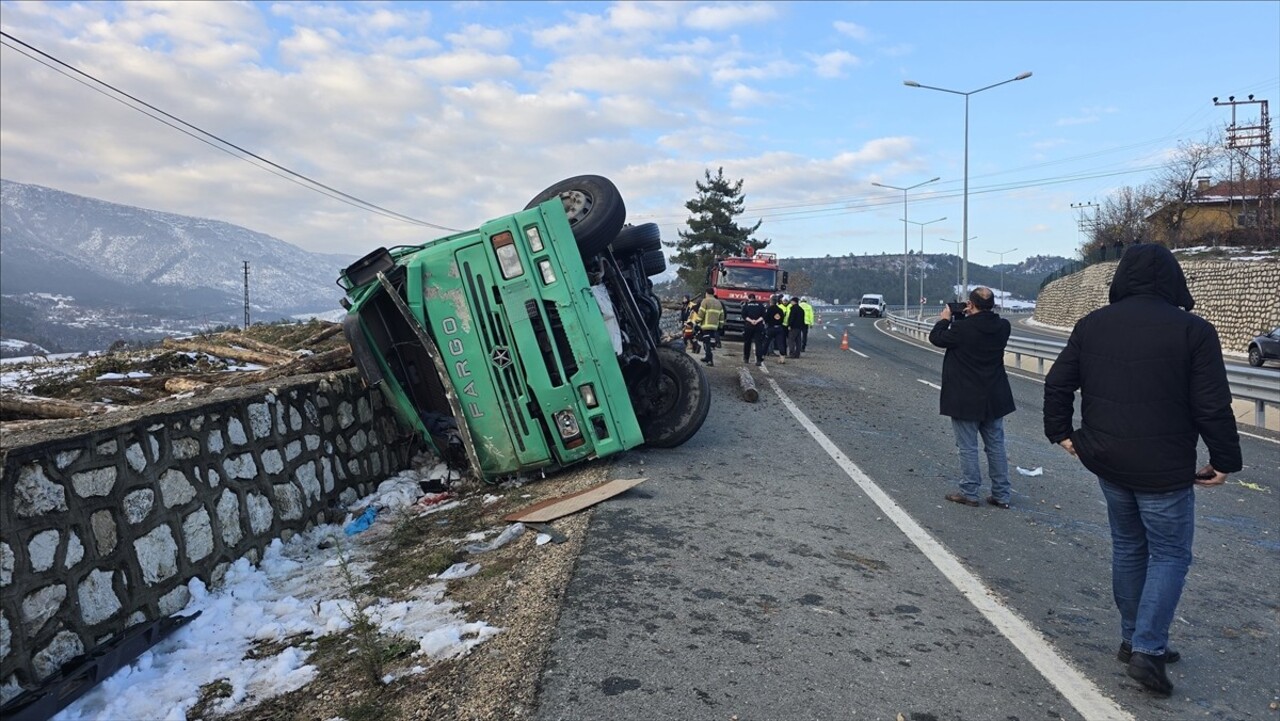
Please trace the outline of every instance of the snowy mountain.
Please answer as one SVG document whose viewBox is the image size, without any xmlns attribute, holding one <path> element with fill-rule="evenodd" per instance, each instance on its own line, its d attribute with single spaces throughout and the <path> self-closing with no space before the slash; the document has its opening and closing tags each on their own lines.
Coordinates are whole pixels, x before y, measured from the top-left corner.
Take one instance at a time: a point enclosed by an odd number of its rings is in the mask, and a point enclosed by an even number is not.
<svg viewBox="0 0 1280 721">
<path fill-rule="evenodd" d="M 355 258 L 310 253 L 270 236 L 220 221 L 178 215 L 111 203 L 39 186 L 0 180 L 0 288 L 4 305 L 0 336 L 71 350 L 93 347 L 103 336 L 131 340 L 221 324 L 238 324 L 243 320 L 244 262 L 249 261 L 249 294 L 251 317 L 255 321 L 336 310 L 341 293 L 334 282 L 339 270 Z M 85 326 L 99 329 L 86 335 Z"/>
</svg>

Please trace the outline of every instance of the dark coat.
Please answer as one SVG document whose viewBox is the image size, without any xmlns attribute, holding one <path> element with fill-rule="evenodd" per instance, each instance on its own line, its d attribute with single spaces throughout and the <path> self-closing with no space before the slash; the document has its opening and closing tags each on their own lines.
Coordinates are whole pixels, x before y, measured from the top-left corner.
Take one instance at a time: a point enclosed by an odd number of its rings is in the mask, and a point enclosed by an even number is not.
<svg viewBox="0 0 1280 721">
<path fill-rule="evenodd" d="M 798 303 L 794 304 L 790 304 L 789 311 L 787 318 L 787 325 L 789 329 L 796 330 L 802 330 L 807 327 L 804 321 L 804 313 L 802 307 Z"/>
<path fill-rule="evenodd" d="M 943 361 L 940 413 L 955 419 L 975 421 L 993 420 L 1012 413 L 1015 407 L 1004 364 L 1004 351 L 1011 332 L 1010 323 L 993 312 L 989 311 L 950 321 L 938 320 L 928 338 L 933 345 L 947 349 Z"/>
<path fill-rule="evenodd" d="M 1044 425 L 1046 437 L 1055 444 L 1069 437 L 1083 465 L 1099 477 L 1135 491 L 1168 492 L 1192 486 L 1197 468 L 1197 437 L 1203 438 L 1209 450 L 1209 461 L 1218 472 L 1233 473 L 1242 467 L 1241 451 L 1219 339 L 1213 325 L 1188 311 L 1195 305 L 1180 266 L 1167 248 L 1152 244 L 1130 245 L 1119 263 L 1110 290 L 1110 304 L 1081 318 L 1047 376 L 1044 393 Z M 1081 428 L 1073 430 L 1074 392 L 1082 391 Z"/>
</svg>

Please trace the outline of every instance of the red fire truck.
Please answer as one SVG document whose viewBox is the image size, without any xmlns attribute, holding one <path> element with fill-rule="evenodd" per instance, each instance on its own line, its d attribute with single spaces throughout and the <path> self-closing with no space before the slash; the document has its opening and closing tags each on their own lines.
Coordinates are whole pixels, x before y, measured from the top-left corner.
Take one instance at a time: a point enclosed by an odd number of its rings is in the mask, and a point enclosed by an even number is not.
<svg viewBox="0 0 1280 721">
<path fill-rule="evenodd" d="M 714 294 L 724 305 L 726 311 L 725 334 L 741 335 L 743 331 L 742 308 L 750 294 L 755 294 L 759 300 L 768 305 L 771 296 L 786 289 L 789 274 L 779 268 L 776 253 L 755 252 L 754 247 L 746 246 L 743 256 L 717 259 L 708 271 L 708 285 L 714 289 Z"/>
</svg>

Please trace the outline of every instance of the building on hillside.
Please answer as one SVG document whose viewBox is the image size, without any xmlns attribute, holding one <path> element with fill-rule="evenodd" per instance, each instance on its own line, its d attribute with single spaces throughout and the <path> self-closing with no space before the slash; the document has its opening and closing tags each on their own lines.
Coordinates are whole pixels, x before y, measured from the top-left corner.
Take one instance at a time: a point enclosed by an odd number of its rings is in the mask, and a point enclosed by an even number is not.
<svg viewBox="0 0 1280 721">
<path fill-rule="evenodd" d="M 1146 218 L 1151 234 L 1151 239 L 1161 243 L 1183 245 L 1200 242 L 1235 242 L 1277 245 L 1280 241 L 1276 236 L 1276 207 L 1280 194 L 1280 179 L 1272 179 L 1265 191 L 1260 180 L 1211 182 L 1209 178 L 1198 178 L 1195 193 L 1185 202 L 1172 202 L 1162 206 Z M 1270 195 L 1269 200 L 1263 197 L 1264 192 Z"/>
</svg>

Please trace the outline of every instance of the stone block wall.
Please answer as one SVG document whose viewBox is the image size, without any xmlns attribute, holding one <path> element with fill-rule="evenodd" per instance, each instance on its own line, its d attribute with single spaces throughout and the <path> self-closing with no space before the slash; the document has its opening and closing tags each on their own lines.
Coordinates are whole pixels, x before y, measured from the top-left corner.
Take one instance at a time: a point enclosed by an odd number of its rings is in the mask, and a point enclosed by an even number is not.
<svg viewBox="0 0 1280 721">
<path fill-rule="evenodd" d="M 1263 260 L 1240 261 L 1222 260 L 1180 260 L 1191 293 L 1196 302 L 1194 312 L 1215 325 L 1225 352 L 1243 356 L 1250 338 L 1280 326 L 1280 260 L 1271 258 Z M 1086 314 L 1107 304 L 1109 290 L 1118 262 L 1105 262 L 1090 266 L 1078 272 L 1050 283 L 1039 293 L 1034 317 L 1038 322 L 1069 329 Z"/>
<path fill-rule="evenodd" d="M 188 604 L 188 581 L 199 576 L 210 588 L 219 585 L 230 563 L 243 556 L 257 561 L 269 543 L 339 514 L 341 505 L 371 492 L 383 478 L 407 467 L 419 441 L 398 423 L 377 392 L 367 392 L 354 370 L 222 391 L 217 398 L 166 403 L 163 411 L 125 411 L 3 436 L 3 475 L 0 484 L 0 700 L 6 701 L 57 672 L 64 663 L 138 624 L 173 614 Z"/>
</svg>

